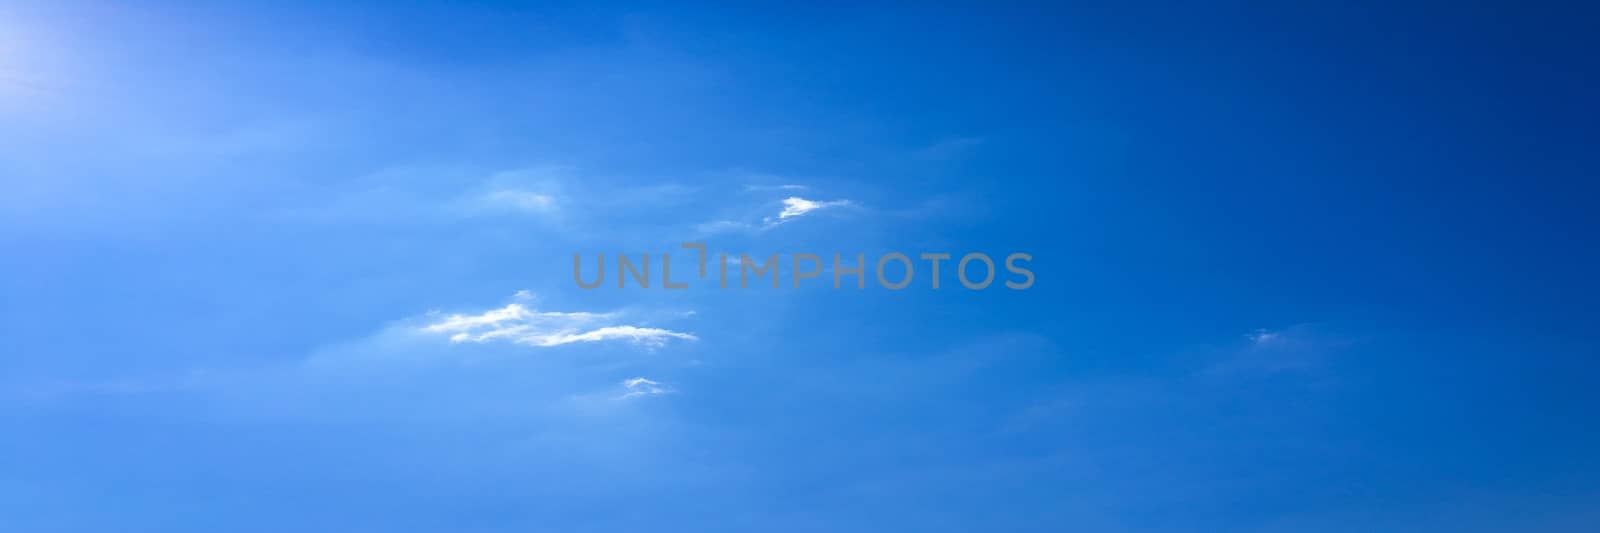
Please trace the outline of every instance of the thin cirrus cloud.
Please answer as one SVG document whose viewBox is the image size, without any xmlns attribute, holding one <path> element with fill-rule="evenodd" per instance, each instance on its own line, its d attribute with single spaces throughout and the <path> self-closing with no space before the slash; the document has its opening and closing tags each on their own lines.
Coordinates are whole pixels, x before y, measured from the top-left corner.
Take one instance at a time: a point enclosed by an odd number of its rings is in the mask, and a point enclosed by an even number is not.
<svg viewBox="0 0 1600 533">
<path fill-rule="evenodd" d="M 817 201 L 809 200 L 798 197 L 788 197 L 783 200 L 784 207 L 777 217 L 781 220 L 798 217 L 817 210 L 832 207 L 849 205 L 849 200 Z"/>
<path fill-rule="evenodd" d="M 797 219 L 797 218 L 819 210 L 850 205 L 850 201 L 845 199 L 822 201 L 811 200 L 792 195 L 782 200 L 783 208 L 777 216 L 764 218 L 763 222 L 766 227 L 770 227 Z"/>
<path fill-rule="evenodd" d="M 744 190 L 748 192 L 781 191 L 803 191 L 810 188 L 804 185 L 795 184 L 760 185 L 753 184 L 745 185 Z"/>
<path fill-rule="evenodd" d="M 752 233 L 764 231 L 822 209 L 853 205 L 850 200 L 844 199 L 822 201 L 812 200 L 796 196 L 790 196 L 782 200 L 783 207 L 776 216 L 767 216 L 762 218 L 760 224 L 730 219 L 715 220 L 697 225 L 696 229 L 702 233 L 710 234 L 743 231 Z M 800 187 L 786 185 L 780 187 Z"/>
<path fill-rule="evenodd" d="M 641 397 L 662 395 L 671 393 L 674 390 L 659 382 L 643 377 L 636 377 L 624 380 L 621 384 L 625 392 L 617 398 L 622 399 L 628 399 Z"/>
<path fill-rule="evenodd" d="M 562 312 L 537 310 L 521 303 L 512 303 L 477 314 L 452 314 L 422 327 L 421 331 L 431 334 L 447 335 L 452 343 L 476 343 L 505 342 L 536 347 L 552 347 L 575 343 L 621 341 L 653 348 L 660 347 L 673 340 L 690 341 L 699 340 L 694 334 L 665 329 L 616 323 L 619 313 Z M 529 300 L 519 292 L 519 300 Z"/>
<path fill-rule="evenodd" d="M 496 172 L 483 179 L 476 187 L 466 190 L 461 202 L 464 209 L 472 213 L 530 214 L 554 214 L 571 205 L 572 195 L 571 186 L 580 180 L 577 169 L 560 166 L 539 166 Z"/>
<path fill-rule="evenodd" d="M 1262 328 L 1258 329 L 1246 335 L 1246 338 L 1250 340 L 1253 345 L 1265 345 L 1283 340 L 1283 333 Z"/>
<path fill-rule="evenodd" d="M 1301 324 L 1281 329 L 1257 329 L 1243 335 L 1246 342 L 1222 349 L 1215 362 L 1201 372 L 1206 375 L 1216 377 L 1267 376 L 1284 375 L 1292 373 L 1313 374 L 1327 367 L 1332 357 L 1341 350 L 1352 344 L 1352 340 L 1331 333 L 1314 324 Z"/>
<path fill-rule="evenodd" d="M 553 210 L 557 204 L 555 199 L 552 195 L 520 190 L 509 189 L 492 191 L 482 196 L 482 201 L 486 206 L 531 212 L 545 212 Z"/>
</svg>

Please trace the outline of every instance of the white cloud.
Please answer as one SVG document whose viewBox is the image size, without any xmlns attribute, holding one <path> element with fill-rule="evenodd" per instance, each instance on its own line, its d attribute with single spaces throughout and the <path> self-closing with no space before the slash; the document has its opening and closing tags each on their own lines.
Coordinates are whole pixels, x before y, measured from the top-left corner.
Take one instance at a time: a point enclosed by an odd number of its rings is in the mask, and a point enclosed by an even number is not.
<svg viewBox="0 0 1600 533">
<path fill-rule="evenodd" d="M 577 342 L 593 342 L 609 340 L 626 340 L 636 343 L 656 347 L 664 345 L 669 339 L 692 340 L 699 340 L 695 335 L 658 328 L 644 328 L 627 325 L 620 326 L 608 326 L 580 333 L 564 333 L 545 336 L 541 340 L 543 346 L 552 346 Z"/>
<path fill-rule="evenodd" d="M 849 205 L 849 200 L 819 201 L 813 201 L 798 197 L 790 197 L 783 200 L 784 208 L 779 215 L 779 219 L 784 219 L 801 216 L 816 210 L 831 207 Z"/>
<path fill-rule="evenodd" d="M 754 235 L 822 209 L 856 205 L 849 199 L 814 200 L 792 195 L 811 189 L 805 185 L 791 184 L 766 184 L 764 185 L 745 185 L 745 192 L 758 192 L 779 191 L 788 196 L 781 199 L 782 207 L 776 215 L 763 215 L 759 210 L 771 209 L 771 203 L 763 202 L 755 212 L 741 208 L 724 213 L 732 215 L 694 225 L 700 234 L 745 233 Z"/>
<path fill-rule="evenodd" d="M 654 348 L 663 346 L 671 340 L 699 340 L 693 334 L 658 328 L 615 323 L 619 316 L 615 313 L 566 312 L 539 311 L 520 303 L 511 304 L 477 314 L 451 314 L 421 328 L 424 333 L 449 335 L 451 343 L 482 343 L 502 341 L 537 347 L 551 347 L 574 343 L 620 340 Z"/>
<path fill-rule="evenodd" d="M 667 387 L 656 381 L 642 377 L 636 377 L 624 380 L 621 384 L 625 391 L 618 399 L 626 399 L 647 396 L 652 396 L 666 394 L 673 392 L 671 388 Z"/>
<path fill-rule="evenodd" d="M 764 227 L 770 227 L 787 222 L 793 219 L 821 209 L 850 205 L 850 201 L 845 199 L 826 201 L 816 201 L 794 196 L 783 199 L 783 208 L 776 218 L 772 217 L 763 218 Z"/>
</svg>

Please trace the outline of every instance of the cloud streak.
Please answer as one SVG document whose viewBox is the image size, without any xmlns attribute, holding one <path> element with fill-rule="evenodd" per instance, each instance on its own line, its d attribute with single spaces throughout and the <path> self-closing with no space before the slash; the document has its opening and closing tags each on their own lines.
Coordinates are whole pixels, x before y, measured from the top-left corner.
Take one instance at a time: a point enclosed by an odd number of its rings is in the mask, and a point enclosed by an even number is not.
<svg viewBox="0 0 1600 533">
<path fill-rule="evenodd" d="M 505 342 L 543 348 L 579 343 L 621 341 L 653 348 L 661 347 L 672 341 L 695 341 L 699 338 L 690 333 L 658 328 L 616 323 L 619 317 L 618 313 L 562 312 L 537 310 L 520 303 L 513 303 L 476 314 L 452 314 L 420 328 L 425 333 L 449 336 L 452 343 L 476 343 Z M 518 297 L 525 301 L 531 298 Z"/>
<path fill-rule="evenodd" d="M 794 220 L 800 217 L 816 211 L 828 208 L 852 205 L 850 201 L 845 199 L 822 201 L 811 200 L 796 196 L 792 196 L 782 199 L 783 208 L 776 217 L 763 217 L 764 228 L 768 228 Z"/>
<path fill-rule="evenodd" d="M 546 212 L 556 208 L 556 200 L 551 195 L 521 190 L 508 189 L 492 191 L 484 195 L 482 199 L 486 205 L 530 212 Z"/>
<path fill-rule="evenodd" d="M 798 217 L 820 209 L 832 207 L 849 205 L 849 200 L 819 201 L 813 201 L 798 197 L 788 197 L 783 200 L 784 208 L 778 215 L 779 220 L 786 219 L 794 217 Z"/>
<path fill-rule="evenodd" d="M 782 198 L 782 208 L 776 216 L 768 216 L 762 217 L 759 224 L 735 219 L 720 219 L 699 224 L 695 227 L 701 234 L 711 234 L 733 232 L 759 233 L 817 211 L 824 209 L 854 205 L 852 201 L 844 199 L 822 201 L 812 200 L 796 196 Z M 796 185 L 783 185 L 775 187 L 803 187 Z"/>
<path fill-rule="evenodd" d="M 672 389 L 656 381 L 642 377 L 636 377 L 624 380 L 621 384 L 625 391 L 618 399 L 627 399 L 668 394 L 674 391 Z"/>
</svg>

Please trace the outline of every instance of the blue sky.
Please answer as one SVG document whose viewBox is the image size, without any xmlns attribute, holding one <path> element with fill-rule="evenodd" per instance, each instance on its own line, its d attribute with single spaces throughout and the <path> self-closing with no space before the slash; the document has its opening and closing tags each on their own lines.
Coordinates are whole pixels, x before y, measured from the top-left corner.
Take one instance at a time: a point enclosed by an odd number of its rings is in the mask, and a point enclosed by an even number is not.
<svg viewBox="0 0 1600 533">
<path fill-rule="evenodd" d="M 571 4 L 226 2 L 120 4 L 67 1 L 0 5 L 0 531 L 1259 531 L 1589 531 L 1600 519 L 1596 373 L 1595 127 L 1593 14 L 1557 6 L 1289 6 L 1181 3 L 1041 8 Z M 695 272 L 691 240 L 715 253 L 797 254 L 1031 253 L 1032 288 L 963 290 L 947 262 L 937 291 L 920 268 L 908 290 L 832 288 L 827 276 L 784 288 L 580 289 L 572 282 L 572 254 L 672 254 L 675 279 Z"/>
</svg>

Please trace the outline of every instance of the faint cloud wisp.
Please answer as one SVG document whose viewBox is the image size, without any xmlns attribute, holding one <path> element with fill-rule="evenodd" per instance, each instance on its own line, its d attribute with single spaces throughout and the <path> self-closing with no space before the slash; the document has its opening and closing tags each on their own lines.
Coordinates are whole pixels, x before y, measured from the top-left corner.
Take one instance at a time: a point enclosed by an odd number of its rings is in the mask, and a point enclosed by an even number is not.
<svg viewBox="0 0 1600 533">
<path fill-rule="evenodd" d="M 544 212 L 556 208 L 556 200 L 550 195 L 520 190 L 497 190 L 484 195 L 483 200 L 485 204 L 493 206 L 504 207 L 523 211 Z"/>
<path fill-rule="evenodd" d="M 662 395 L 672 393 L 672 389 L 656 381 L 642 377 L 636 377 L 624 380 L 621 384 L 625 392 L 617 398 L 620 399 L 629 399 L 650 396 Z"/>
<path fill-rule="evenodd" d="M 520 303 L 513 303 L 476 314 L 452 314 L 420 328 L 424 333 L 448 335 L 452 343 L 483 343 L 501 341 L 536 347 L 551 347 L 580 342 L 623 341 L 653 348 L 661 347 L 673 340 L 695 341 L 699 339 L 694 334 L 660 328 L 618 324 L 619 313 L 564 312 L 541 311 Z M 532 301 L 532 296 L 520 290 L 517 299 L 525 302 Z"/>
<path fill-rule="evenodd" d="M 826 201 L 816 201 L 794 196 L 783 199 L 783 208 L 776 218 L 770 217 L 764 218 L 763 222 L 769 226 L 776 225 L 821 209 L 851 205 L 850 201 L 845 199 Z"/>
</svg>

